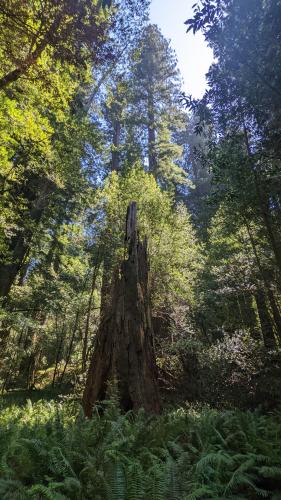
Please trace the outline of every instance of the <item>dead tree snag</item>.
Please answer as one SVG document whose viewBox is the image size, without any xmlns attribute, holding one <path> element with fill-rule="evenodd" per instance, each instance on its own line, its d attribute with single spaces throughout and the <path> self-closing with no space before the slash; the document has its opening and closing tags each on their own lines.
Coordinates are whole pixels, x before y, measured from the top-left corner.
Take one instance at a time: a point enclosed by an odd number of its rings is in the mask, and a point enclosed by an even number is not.
<svg viewBox="0 0 281 500">
<path fill-rule="evenodd" d="M 157 373 L 153 342 L 153 334 L 149 296 L 149 270 L 147 250 L 147 241 L 141 242 L 138 237 L 137 230 L 137 216 L 136 203 L 134 202 L 128 206 L 126 222 L 126 237 L 125 241 L 128 253 L 128 257 L 123 261 L 120 269 L 116 270 L 112 282 L 111 299 L 100 325 L 90 366 L 83 398 L 83 405 L 86 416 L 91 416 L 93 405 L 105 398 L 108 385 L 111 380 L 116 380 L 121 407 L 125 410 L 143 408 L 147 411 L 156 413 L 160 411 L 160 406 L 157 383 Z"/>
</svg>

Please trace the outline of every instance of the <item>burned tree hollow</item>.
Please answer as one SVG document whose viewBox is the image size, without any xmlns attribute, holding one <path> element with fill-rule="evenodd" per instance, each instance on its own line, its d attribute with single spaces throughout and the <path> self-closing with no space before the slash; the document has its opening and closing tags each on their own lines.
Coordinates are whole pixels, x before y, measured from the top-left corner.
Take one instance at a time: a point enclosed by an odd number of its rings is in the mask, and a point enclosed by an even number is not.
<svg viewBox="0 0 281 500">
<path fill-rule="evenodd" d="M 157 372 L 153 342 L 153 334 L 149 294 L 149 268 L 147 250 L 147 240 L 140 241 L 137 232 L 137 210 L 136 203 L 132 201 L 127 210 L 125 243 L 127 248 L 128 256 L 122 263 L 120 268 L 116 269 L 113 277 L 110 298 L 106 312 L 102 317 L 92 358 L 90 365 L 83 397 L 83 405 L 86 416 L 91 416 L 94 404 L 98 401 L 102 401 L 106 396 L 109 383 L 116 383 L 120 405 L 125 410 L 143 408 L 148 412 L 159 413 L 160 406 L 157 383 Z"/>
</svg>

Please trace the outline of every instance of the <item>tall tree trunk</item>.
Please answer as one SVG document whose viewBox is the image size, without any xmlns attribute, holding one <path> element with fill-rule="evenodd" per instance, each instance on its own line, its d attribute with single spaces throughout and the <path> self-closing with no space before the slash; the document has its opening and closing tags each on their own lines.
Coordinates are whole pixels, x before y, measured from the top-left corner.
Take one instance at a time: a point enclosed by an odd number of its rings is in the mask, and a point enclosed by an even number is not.
<svg viewBox="0 0 281 500">
<path fill-rule="evenodd" d="M 281 243 L 276 234 L 273 227 L 272 219 L 269 208 L 269 202 L 268 198 L 263 191 L 258 174 L 257 167 L 255 163 L 252 155 L 250 146 L 249 142 L 248 133 L 246 126 L 244 124 L 244 131 L 245 143 L 248 156 L 251 163 L 251 171 L 253 175 L 254 183 L 259 204 L 261 215 L 263 219 L 267 234 L 267 237 L 273 251 L 275 257 L 276 263 L 281 272 Z"/>
<path fill-rule="evenodd" d="M 149 97 L 148 100 L 148 152 L 149 170 L 155 177 L 156 173 L 157 167 L 156 142 L 155 118 L 154 111 L 154 106 L 152 97 Z"/>
<path fill-rule="evenodd" d="M 276 326 L 276 330 L 279 338 L 281 339 L 281 318 L 279 309 L 277 304 L 275 298 L 270 282 L 267 275 L 262 266 L 258 253 L 255 241 L 252 234 L 251 229 L 245 217 L 244 218 L 248 234 L 253 250 L 259 271 L 264 283 L 266 289 L 270 304 L 274 320 Z"/>
<path fill-rule="evenodd" d="M 267 308 L 266 297 L 264 291 L 260 289 L 256 293 L 255 297 L 260 321 L 262 334 L 264 342 L 265 347 L 269 349 L 276 349 L 276 343 L 271 318 Z"/>
<path fill-rule="evenodd" d="M 160 412 L 160 406 L 157 383 L 157 372 L 154 352 L 152 322 L 149 300 L 149 273 L 146 241 L 142 242 L 138 240 L 136 221 L 136 203 L 131 203 L 128 208 L 126 226 L 126 243 L 128 247 L 128 258 L 123 261 L 121 268 L 121 277 L 117 268 L 113 280 L 111 294 L 111 300 L 106 312 L 101 321 L 89 370 L 83 397 L 83 405 L 86 416 L 91 416 L 93 406 L 95 402 L 105 399 L 109 382 L 116 380 L 121 407 L 125 410 L 143 408 L 149 412 Z"/>
<path fill-rule="evenodd" d="M 75 337 L 78 327 L 79 323 L 80 313 L 80 308 L 78 307 L 76 311 L 76 313 L 73 327 L 70 342 L 69 347 L 67 353 L 66 359 L 63 370 L 61 376 L 60 381 L 60 385 L 61 383 L 62 385 L 65 374 L 67 368 L 70 360 L 73 348 Z"/>
<path fill-rule="evenodd" d="M 63 350 L 63 345 L 65 337 L 66 318 L 66 314 L 64 312 L 62 324 L 59 333 L 58 324 L 58 319 L 56 315 L 56 323 L 57 343 L 56 358 L 55 363 L 55 367 L 53 375 L 52 383 L 52 387 L 54 387 L 56 379 L 59 375 L 59 364 L 61 356 L 61 354 Z"/>
</svg>

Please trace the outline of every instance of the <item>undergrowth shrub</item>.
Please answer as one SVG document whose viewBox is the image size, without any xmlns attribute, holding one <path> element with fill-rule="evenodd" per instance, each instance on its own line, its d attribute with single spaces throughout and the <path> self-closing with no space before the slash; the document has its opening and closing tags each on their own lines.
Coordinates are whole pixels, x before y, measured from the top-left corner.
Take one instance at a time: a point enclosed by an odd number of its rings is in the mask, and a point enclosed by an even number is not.
<svg viewBox="0 0 281 500">
<path fill-rule="evenodd" d="M 215 406 L 222 407 L 231 406 L 243 409 L 261 407 L 267 411 L 279 406 L 281 402 L 280 382 L 281 376 L 281 353 L 277 351 L 267 351 L 260 342 L 251 338 L 247 332 L 236 332 L 232 336 L 226 335 L 215 343 L 207 344 L 191 336 L 181 339 L 175 343 L 169 357 L 173 354 L 178 357 L 181 363 L 181 375 L 176 377 L 181 381 L 181 389 L 176 388 L 183 398 L 193 401 L 199 401 Z"/>
<path fill-rule="evenodd" d="M 121 414 L 113 402 L 106 403 L 103 414 L 96 412 L 91 420 L 85 419 L 78 404 L 70 401 L 61 403 L 39 401 L 33 405 L 30 401 L 23 407 L 12 406 L 1 411 L 0 418 L 0 500 L 19 499 L 40 499 L 61 500 L 65 499 L 86 500 L 157 500 L 232 499 L 281 498 L 281 458 L 280 453 L 281 431 L 281 415 L 277 412 L 271 415 L 262 415 L 256 412 L 226 411 L 221 412 L 205 408 L 200 411 L 190 408 L 178 409 L 156 417 L 148 417 L 142 412 Z"/>
</svg>

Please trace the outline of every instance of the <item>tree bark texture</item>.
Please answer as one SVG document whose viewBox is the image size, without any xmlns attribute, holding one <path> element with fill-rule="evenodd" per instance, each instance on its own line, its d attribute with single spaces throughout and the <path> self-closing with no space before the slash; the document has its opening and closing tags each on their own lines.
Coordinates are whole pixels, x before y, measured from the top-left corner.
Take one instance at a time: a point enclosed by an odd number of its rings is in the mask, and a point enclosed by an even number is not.
<svg viewBox="0 0 281 500">
<path fill-rule="evenodd" d="M 157 373 L 153 341 L 153 332 L 149 296 L 149 271 L 146 240 L 142 242 L 138 240 L 136 225 L 136 203 L 132 202 L 128 208 L 126 226 L 126 242 L 128 250 L 128 258 L 123 261 L 121 268 L 116 270 L 112 281 L 111 298 L 106 314 L 102 317 L 90 366 L 83 398 L 83 405 L 86 416 L 91 417 L 94 402 L 103 400 L 106 396 L 108 385 L 111 381 L 116 381 L 121 408 L 126 411 L 143 407 L 148 412 L 158 413 L 160 409 L 160 404 L 157 383 Z"/>
</svg>

